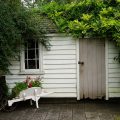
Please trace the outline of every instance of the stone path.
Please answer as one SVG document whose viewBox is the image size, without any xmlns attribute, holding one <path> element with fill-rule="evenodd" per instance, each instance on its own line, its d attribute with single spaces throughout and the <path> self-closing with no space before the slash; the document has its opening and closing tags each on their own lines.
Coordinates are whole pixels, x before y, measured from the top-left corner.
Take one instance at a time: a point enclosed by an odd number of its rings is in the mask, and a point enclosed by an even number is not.
<svg viewBox="0 0 120 120">
<path fill-rule="evenodd" d="M 0 120 L 116 120 L 120 120 L 120 117 L 117 119 L 117 116 L 120 116 L 120 102 L 119 102 L 120 100 L 114 101 L 89 101 L 84 100 L 80 101 L 76 101 L 75 99 L 71 101 L 66 101 L 66 99 L 61 102 L 59 102 L 59 100 L 55 102 L 53 98 L 52 102 L 51 103 L 48 99 L 48 102 L 44 102 L 44 100 L 40 101 L 39 104 L 40 109 L 36 109 L 35 106 L 31 106 L 27 103 L 23 104 L 23 103 L 17 107 L 15 111 L 9 113 L 1 112 L 0 113 Z"/>
</svg>

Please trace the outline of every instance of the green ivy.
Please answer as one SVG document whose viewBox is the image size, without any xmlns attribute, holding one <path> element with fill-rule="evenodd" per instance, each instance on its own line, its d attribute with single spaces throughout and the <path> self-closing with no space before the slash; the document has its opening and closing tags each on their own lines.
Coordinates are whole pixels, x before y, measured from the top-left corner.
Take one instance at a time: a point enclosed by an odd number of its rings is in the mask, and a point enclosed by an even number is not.
<svg viewBox="0 0 120 120">
<path fill-rule="evenodd" d="M 41 29 L 40 26 L 40 22 L 39 15 L 30 8 L 30 9 L 23 7 L 19 0 L 0 0 L 0 75 L 2 75 L 9 71 L 9 68 L 11 59 L 16 58 L 14 59 L 19 59 L 20 51 L 21 44 L 25 45 L 23 44 L 31 39 L 40 41 L 44 46 L 49 45 L 49 43 L 45 35 L 46 32 Z"/>
<path fill-rule="evenodd" d="M 120 50 L 120 0 L 83 0 L 66 4 L 60 4 L 57 2 L 53 1 L 48 3 L 48 4 L 43 5 L 40 11 L 42 14 L 46 14 L 51 19 L 55 22 L 61 32 L 69 33 L 78 38 L 87 36 L 88 37 L 95 37 L 108 38 L 109 40 L 113 40 L 119 50 Z M 118 60 L 120 60 L 120 56 L 118 56 Z"/>
</svg>

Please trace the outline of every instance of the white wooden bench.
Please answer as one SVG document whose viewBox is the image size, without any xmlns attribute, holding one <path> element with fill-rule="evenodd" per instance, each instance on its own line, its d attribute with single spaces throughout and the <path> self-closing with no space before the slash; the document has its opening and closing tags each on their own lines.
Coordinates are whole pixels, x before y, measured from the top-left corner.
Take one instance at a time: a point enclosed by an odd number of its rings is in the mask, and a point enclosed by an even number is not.
<svg viewBox="0 0 120 120">
<path fill-rule="evenodd" d="M 13 100 L 8 100 L 8 106 L 12 106 L 13 103 L 21 101 L 30 100 L 30 104 L 32 105 L 32 100 L 36 102 L 36 108 L 39 108 L 38 101 L 40 98 L 48 95 L 54 93 L 52 92 L 46 92 L 39 87 L 33 87 L 29 88 L 25 90 L 21 91 L 18 97 L 11 99 Z"/>
</svg>

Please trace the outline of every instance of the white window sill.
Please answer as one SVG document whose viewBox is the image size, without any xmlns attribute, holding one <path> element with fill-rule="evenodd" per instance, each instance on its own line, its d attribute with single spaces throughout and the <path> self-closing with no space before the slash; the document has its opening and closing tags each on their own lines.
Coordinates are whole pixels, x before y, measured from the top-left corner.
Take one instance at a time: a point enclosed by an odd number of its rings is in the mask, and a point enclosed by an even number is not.
<svg viewBox="0 0 120 120">
<path fill-rule="evenodd" d="M 41 75 L 46 74 L 42 71 L 43 72 L 37 71 L 30 71 L 32 72 L 28 71 L 22 71 L 18 73 L 21 75 Z"/>
</svg>

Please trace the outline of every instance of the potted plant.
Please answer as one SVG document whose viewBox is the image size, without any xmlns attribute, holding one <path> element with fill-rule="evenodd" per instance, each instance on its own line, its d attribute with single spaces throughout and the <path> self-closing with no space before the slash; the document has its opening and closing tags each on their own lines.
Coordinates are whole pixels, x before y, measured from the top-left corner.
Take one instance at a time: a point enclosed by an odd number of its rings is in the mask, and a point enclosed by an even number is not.
<svg viewBox="0 0 120 120">
<path fill-rule="evenodd" d="M 12 98 L 19 97 L 23 96 L 21 95 L 23 91 L 24 93 L 26 89 L 27 90 L 29 91 L 37 87 L 39 88 L 39 91 L 41 87 L 42 89 L 42 82 L 40 77 L 33 78 L 29 76 L 27 76 L 25 81 L 21 82 L 15 83 L 16 84 L 14 88 L 12 90 Z"/>
<path fill-rule="evenodd" d="M 26 80 L 22 82 L 16 83 L 15 87 L 12 89 L 12 97 L 14 97 L 10 100 L 8 100 L 8 106 L 12 106 L 13 104 L 18 102 L 21 101 L 30 100 L 31 105 L 32 105 L 32 101 L 35 101 L 36 103 L 36 107 L 39 108 L 38 103 L 38 101 L 41 97 L 46 96 L 54 92 L 46 92 L 42 90 L 42 82 L 40 77 L 34 78 L 34 79 L 28 76 L 27 76 Z"/>
</svg>

